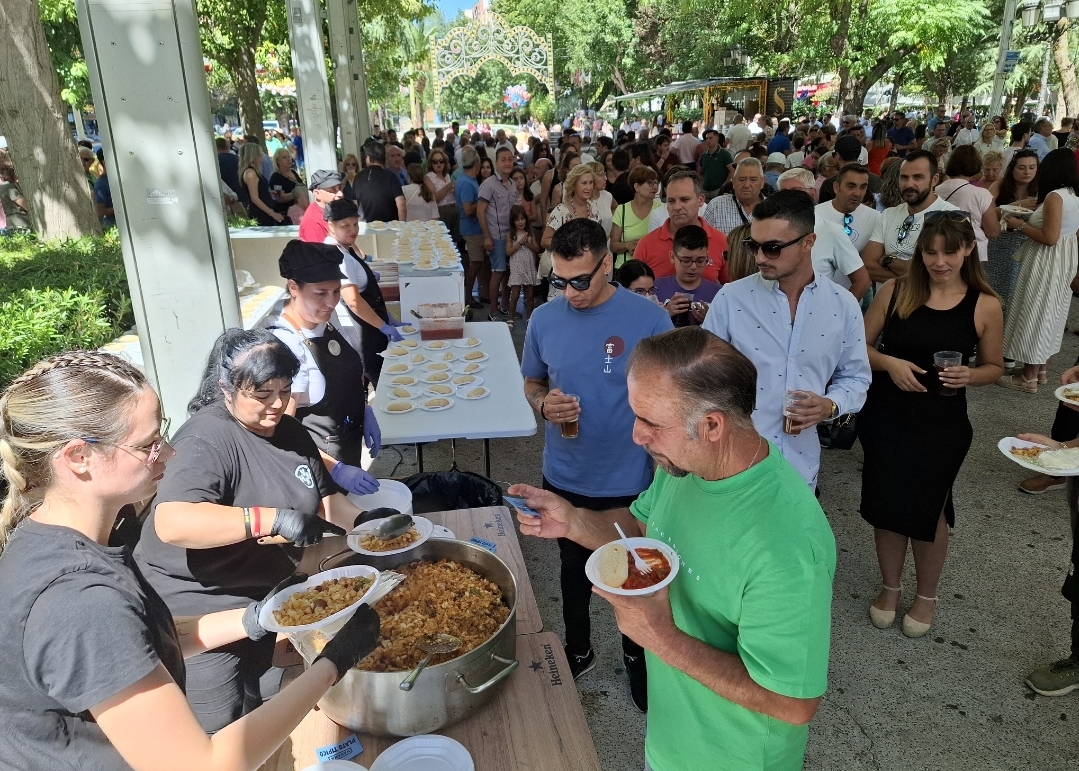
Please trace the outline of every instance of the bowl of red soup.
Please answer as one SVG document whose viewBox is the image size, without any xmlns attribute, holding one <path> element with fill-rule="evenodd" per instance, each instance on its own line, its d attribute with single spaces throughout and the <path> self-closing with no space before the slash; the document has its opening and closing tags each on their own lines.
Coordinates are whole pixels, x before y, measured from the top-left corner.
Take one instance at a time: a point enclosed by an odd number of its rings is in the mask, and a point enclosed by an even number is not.
<svg viewBox="0 0 1079 771">
<path fill-rule="evenodd" d="M 668 544 L 655 539 L 644 537 L 633 537 L 606 544 L 595 551 L 589 558 L 585 566 L 586 575 L 595 586 L 610 593 L 630 596 L 651 594 L 669 585 L 678 573 L 680 562 L 678 555 Z M 651 572 L 643 573 L 637 569 L 629 547 L 633 548 L 637 553 L 651 568 Z"/>
</svg>

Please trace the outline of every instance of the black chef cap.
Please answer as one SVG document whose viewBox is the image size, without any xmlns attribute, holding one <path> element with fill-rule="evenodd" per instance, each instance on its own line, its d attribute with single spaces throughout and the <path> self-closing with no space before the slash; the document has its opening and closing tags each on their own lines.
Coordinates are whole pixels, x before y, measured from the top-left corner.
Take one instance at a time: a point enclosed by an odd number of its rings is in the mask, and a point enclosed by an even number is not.
<svg viewBox="0 0 1079 771">
<path fill-rule="evenodd" d="M 323 217 L 326 222 L 335 222 L 349 218 L 359 217 L 359 212 L 355 201 L 347 199 L 336 199 L 326 204 L 323 211 Z"/>
<path fill-rule="evenodd" d="M 291 240 L 286 245 L 279 260 L 279 270 L 282 277 L 304 283 L 315 283 L 344 278 L 339 266 L 343 259 L 343 253 L 334 245 L 305 242 L 298 240 Z"/>
</svg>

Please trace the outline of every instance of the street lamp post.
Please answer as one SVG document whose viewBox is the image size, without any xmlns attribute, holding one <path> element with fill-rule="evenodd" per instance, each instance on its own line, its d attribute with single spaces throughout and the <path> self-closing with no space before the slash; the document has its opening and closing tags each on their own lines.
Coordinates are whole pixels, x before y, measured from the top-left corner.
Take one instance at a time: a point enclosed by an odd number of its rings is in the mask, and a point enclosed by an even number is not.
<svg viewBox="0 0 1079 771">
<path fill-rule="evenodd" d="M 1021 4 L 1014 0 L 1006 0 L 1005 4 L 997 66 L 994 78 L 990 109 L 990 116 L 999 114 L 1002 104 L 1004 84 L 1009 72 L 1006 68 L 1007 55 L 1011 46 L 1017 6 L 1022 19 L 1023 26 L 1027 28 L 1033 27 L 1041 23 L 1055 23 L 1065 16 L 1070 19 L 1079 18 L 1079 0 L 1044 0 L 1044 8 L 1042 0 L 1022 0 Z M 1041 92 L 1043 100 L 1046 88 L 1043 81 Z"/>
</svg>

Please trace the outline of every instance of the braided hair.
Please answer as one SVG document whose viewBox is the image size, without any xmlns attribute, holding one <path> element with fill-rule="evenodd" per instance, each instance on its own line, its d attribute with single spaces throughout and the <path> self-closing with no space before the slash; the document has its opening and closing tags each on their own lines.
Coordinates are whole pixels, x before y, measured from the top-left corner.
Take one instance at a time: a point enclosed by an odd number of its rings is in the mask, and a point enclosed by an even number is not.
<svg viewBox="0 0 1079 771">
<path fill-rule="evenodd" d="M 75 439 L 93 437 L 104 443 L 121 443 L 131 430 L 131 412 L 138 397 L 149 386 L 143 374 L 129 363 L 111 354 L 73 350 L 43 359 L 13 381 L 0 397 L 0 467 L 9 487 L 0 510 L 0 552 L 5 547 L 15 527 L 41 503 L 53 480 L 52 456 L 67 443 Z"/>
</svg>

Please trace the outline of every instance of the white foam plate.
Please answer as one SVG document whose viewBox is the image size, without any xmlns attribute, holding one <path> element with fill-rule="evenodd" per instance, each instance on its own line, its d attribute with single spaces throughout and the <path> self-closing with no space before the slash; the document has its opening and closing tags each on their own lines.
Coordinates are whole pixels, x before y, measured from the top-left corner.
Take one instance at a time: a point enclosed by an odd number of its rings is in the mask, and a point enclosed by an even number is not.
<svg viewBox="0 0 1079 771">
<path fill-rule="evenodd" d="M 432 373 L 429 373 L 421 379 L 421 382 L 429 384 L 436 383 L 445 383 L 449 385 L 452 373 L 446 372 L 436 372 Z M 446 375 L 446 377 L 442 379 L 441 375 Z"/>
<path fill-rule="evenodd" d="M 427 363 L 429 359 L 426 355 L 417 351 L 417 352 L 412 353 L 408 360 L 410 365 L 417 366 Z M 416 360 L 416 357 L 419 357 L 419 360 Z"/>
<path fill-rule="evenodd" d="M 388 378 L 387 383 L 392 387 L 396 386 L 411 387 L 416 386 L 414 385 L 420 381 L 418 379 L 406 373 L 387 373 L 383 376 Z M 403 378 L 407 378 L 412 382 L 406 383 L 395 383 L 392 381 L 400 377 Z"/>
<path fill-rule="evenodd" d="M 404 401 L 410 399 L 414 399 L 425 395 L 425 390 L 416 387 L 394 386 L 389 386 L 390 390 L 388 393 L 389 398 L 393 401 Z M 409 397 L 399 396 L 393 393 L 393 389 L 401 389 L 409 393 Z"/>
<path fill-rule="evenodd" d="M 478 347 L 483 342 L 476 338 L 476 342 L 470 344 L 467 342 L 469 338 L 466 338 L 455 341 L 453 344 L 455 348 L 473 348 Z"/>
<path fill-rule="evenodd" d="M 1022 218 L 1028 217 L 1034 213 L 1033 210 L 1024 207 L 1013 205 L 1002 205 L 998 207 L 1005 214 Z"/>
<path fill-rule="evenodd" d="M 456 387 L 450 383 L 441 383 L 437 384 L 432 384 L 427 388 L 422 391 L 424 398 L 429 398 L 450 397 L 456 395 Z M 440 393 L 433 388 L 436 386 L 444 386 L 450 389 L 449 393 Z"/>
<path fill-rule="evenodd" d="M 442 350 L 440 351 L 429 351 L 431 362 L 451 363 L 456 361 L 459 357 L 457 354 L 451 351 Z M 448 356 L 451 358 L 446 358 Z"/>
<path fill-rule="evenodd" d="M 412 372 L 413 368 L 407 361 L 390 359 L 386 365 L 383 375 L 392 377 L 397 376 L 406 375 Z M 389 371 L 391 367 L 398 364 L 406 366 L 404 370 Z"/>
<path fill-rule="evenodd" d="M 385 414 L 392 415 L 402 415 L 407 414 L 417 407 L 406 400 L 395 399 L 380 408 Z M 409 408 L 410 409 L 397 411 L 389 411 L 388 406 L 393 403 L 408 404 Z"/>
<path fill-rule="evenodd" d="M 460 357 L 459 359 L 463 364 L 474 363 L 480 363 L 485 361 L 489 359 L 489 355 L 481 351 L 482 356 L 470 359 L 465 358 L 468 354 Z"/>
<path fill-rule="evenodd" d="M 476 362 L 468 362 L 456 361 L 451 369 L 454 373 L 461 374 L 469 374 L 476 375 L 484 370 L 483 364 Z M 478 368 L 471 371 L 466 372 L 466 367 L 471 364 L 475 364 Z"/>
<path fill-rule="evenodd" d="M 360 554 L 372 556 L 386 556 L 405 552 L 415 548 L 424 542 L 432 536 L 434 525 L 430 520 L 419 516 L 413 516 L 414 525 L 419 534 L 420 538 L 407 546 L 399 549 L 386 551 L 369 551 L 361 548 L 360 543 L 363 536 L 367 534 L 381 523 L 384 518 L 368 521 L 350 531 L 347 537 L 348 547 L 353 551 Z"/>
<path fill-rule="evenodd" d="M 998 449 L 1008 458 L 1022 467 L 1035 472 L 1057 476 L 1079 476 L 1079 467 L 1067 470 L 1048 469 L 1015 456 L 1010 453 L 1010 449 L 1014 447 L 1040 447 L 1044 445 L 1026 441 L 1013 437 L 1005 437 L 998 442 Z"/>
<path fill-rule="evenodd" d="M 402 340 L 394 344 L 396 345 L 411 350 L 415 349 L 419 347 L 419 343 L 417 341 L 408 339 L 410 340 Z"/>
<path fill-rule="evenodd" d="M 1054 396 L 1060 401 L 1079 407 L 1079 383 L 1059 386 L 1054 392 Z M 1070 390 L 1071 392 L 1071 397 L 1066 396 L 1064 392 Z"/>
<path fill-rule="evenodd" d="M 372 765 L 371 771 L 475 771 L 475 766 L 471 756 L 465 747 L 451 738 L 439 735 L 422 735 L 407 738 L 393 745 L 381 754 Z"/>
<path fill-rule="evenodd" d="M 489 396 L 491 392 L 489 388 L 483 387 L 484 393 L 479 396 L 467 396 L 466 394 L 470 391 L 478 387 L 476 384 L 472 384 L 465 386 L 458 386 L 456 394 L 459 398 L 466 400 L 478 400 Z"/>
<path fill-rule="evenodd" d="M 451 372 L 450 362 L 431 361 L 425 364 L 422 368 L 425 372 Z"/>
<path fill-rule="evenodd" d="M 384 359 L 391 360 L 405 358 L 410 355 L 413 352 L 407 348 L 399 348 L 406 352 L 402 354 L 394 353 L 390 352 L 398 349 L 396 348 L 398 347 L 390 345 L 386 350 L 382 351 L 379 355 L 383 356 Z"/>
<path fill-rule="evenodd" d="M 451 344 L 445 340 L 436 340 L 425 343 L 422 347 L 428 350 L 440 351 L 444 351 L 450 348 Z"/>
<path fill-rule="evenodd" d="M 411 324 L 396 328 L 403 335 L 409 336 L 414 335 L 419 335 L 419 330 L 417 326 Z"/>
<path fill-rule="evenodd" d="M 680 560 L 677 553 L 667 544 L 661 541 L 645 537 L 632 537 L 619 542 L 628 547 L 641 548 L 651 548 L 660 550 L 670 563 L 671 571 L 667 578 L 653 586 L 642 589 L 627 590 L 619 587 L 609 587 L 600 580 L 598 569 L 601 552 L 610 544 L 597 549 L 588 559 L 585 566 L 586 575 L 593 584 L 602 590 L 612 594 L 631 596 L 647 595 L 652 594 L 669 585 L 674 579 L 678 572 L 680 565 Z"/>
<path fill-rule="evenodd" d="M 454 400 L 446 396 L 438 396 L 429 398 L 444 398 L 450 403 L 441 407 L 435 407 L 433 408 L 427 407 L 421 402 L 416 405 L 418 409 L 434 412 L 447 410 L 454 406 Z"/>
<path fill-rule="evenodd" d="M 440 525 L 433 525 L 433 530 L 431 538 L 438 539 L 447 539 L 452 540 L 456 539 L 455 534 L 450 529 Z"/>
<path fill-rule="evenodd" d="M 463 387 L 472 388 L 478 386 L 483 385 L 484 379 L 479 376 L 470 373 L 466 376 L 474 378 L 474 380 L 468 383 L 462 384 L 454 383 L 451 379 L 450 383 L 455 387 Z M 463 377 L 467 375 L 462 374 L 455 374 L 454 377 Z"/>
<path fill-rule="evenodd" d="M 265 603 L 260 612 L 258 622 L 266 630 L 277 633 L 296 634 L 308 631 L 320 631 L 328 627 L 336 629 L 355 612 L 356 608 L 365 601 L 378 587 L 380 574 L 378 570 L 366 565 L 353 565 L 320 572 L 311 577 L 305 582 L 288 587 L 277 593 Z M 359 576 L 374 577 L 374 582 L 365 594 L 349 606 L 319 621 L 310 624 L 294 626 L 285 626 L 278 624 L 272 613 L 278 609 L 293 595 L 313 588 L 327 581 L 337 578 L 353 578 Z"/>
</svg>

